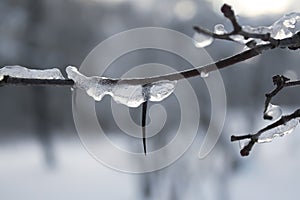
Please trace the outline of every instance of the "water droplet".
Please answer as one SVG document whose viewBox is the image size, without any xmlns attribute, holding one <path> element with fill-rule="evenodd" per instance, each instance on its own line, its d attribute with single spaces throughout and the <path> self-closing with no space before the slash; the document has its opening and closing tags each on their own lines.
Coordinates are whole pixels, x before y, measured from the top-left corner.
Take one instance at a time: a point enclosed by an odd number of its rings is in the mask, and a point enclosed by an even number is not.
<svg viewBox="0 0 300 200">
<path fill-rule="evenodd" d="M 282 110 L 280 106 L 271 104 L 270 102 L 265 113 L 266 116 L 272 117 L 272 121 L 273 120 L 277 119 L 282 116 Z"/>
<path fill-rule="evenodd" d="M 227 31 L 225 29 L 223 24 L 218 24 L 216 25 L 215 25 L 214 29 L 214 33 L 219 34 L 217 35 L 221 35 L 227 33 Z"/>
<path fill-rule="evenodd" d="M 196 32 L 193 37 L 195 46 L 198 48 L 202 48 L 208 46 L 212 43 L 214 39 L 210 36 Z"/>
<path fill-rule="evenodd" d="M 209 76 L 209 73 L 205 71 L 201 71 L 200 76 L 203 78 L 205 78 Z"/>
<path fill-rule="evenodd" d="M 247 40 L 242 36 L 240 35 L 230 35 L 229 37 L 233 40 L 241 44 L 245 44 L 249 41 Z"/>
</svg>

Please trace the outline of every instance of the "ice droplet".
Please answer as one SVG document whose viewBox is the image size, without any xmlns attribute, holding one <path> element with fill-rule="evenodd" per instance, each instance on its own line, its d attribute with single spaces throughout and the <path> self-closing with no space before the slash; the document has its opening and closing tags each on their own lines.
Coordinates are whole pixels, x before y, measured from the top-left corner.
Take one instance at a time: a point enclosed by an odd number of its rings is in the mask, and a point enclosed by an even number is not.
<svg viewBox="0 0 300 200">
<path fill-rule="evenodd" d="M 171 81 L 163 80 L 165 81 L 160 81 L 153 83 L 152 84 L 150 88 L 150 99 L 148 100 L 156 102 L 161 101 L 167 97 L 172 94 L 175 89 L 176 81 Z"/>
<path fill-rule="evenodd" d="M 209 76 L 209 73 L 203 70 L 202 72 L 201 70 L 200 76 L 203 78 L 205 78 Z"/>
<path fill-rule="evenodd" d="M 266 131 L 262 133 L 259 137 L 257 142 L 260 143 L 272 142 L 275 137 L 281 137 L 286 135 L 292 132 L 296 127 L 299 123 L 299 120 L 300 118 L 295 118 L 286 122 L 286 123 L 269 130 Z"/>
<path fill-rule="evenodd" d="M 243 36 L 239 35 L 230 35 L 229 37 L 233 40 L 241 44 L 246 44 L 249 40 L 250 39 L 246 40 Z"/>
<path fill-rule="evenodd" d="M 223 24 L 218 24 L 216 25 L 215 25 L 214 29 L 214 33 L 219 34 L 217 35 L 221 35 L 227 33 L 227 31 L 225 29 Z"/>
<path fill-rule="evenodd" d="M 208 46 L 212 43 L 214 39 L 210 36 L 196 32 L 193 37 L 195 46 L 198 48 L 202 48 Z"/>
<path fill-rule="evenodd" d="M 38 79 L 65 79 L 61 73 L 61 72 L 59 69 L 55 68 L 42 70 L 40 69 L 31 69 L 24 67 L 16 65 L 14 66 L 6 66 L 0 69 L 0 80 L 1 80 L 6 76 L 14 77 L 19 78 Z"/>
<path fill-rule="evenodd" d="M 125 105 L 129 107 L 137 107 L 147 100 L 154 101 L 161 101 L 169 96 L 175 90 L 175 86 L 178 81 L 172 81 L 166 80 L 160 81 L 145 85 L 134 85 L 123 83 L 121 79 L 110 79 L 108 78 L 95 76 L 91 77 L 87 77 L 82 74 L 75 67 L 69 66 L 66 69 L 68 77 L 74 81 L 76 87 L 85 91 L 90 96 L 94 98 L 94 100 L 99 101 L 106 95 L 110 95 L 115 102 Z"/>
<path fill-rule="evenodd" d="M 282 116 L 282 110 L 280 106 L 271 104 L 270 102 L 265 113 L 265 115 L 272 117 L 272 121 L 273 120 L 277 119 Z"/>
</svg>

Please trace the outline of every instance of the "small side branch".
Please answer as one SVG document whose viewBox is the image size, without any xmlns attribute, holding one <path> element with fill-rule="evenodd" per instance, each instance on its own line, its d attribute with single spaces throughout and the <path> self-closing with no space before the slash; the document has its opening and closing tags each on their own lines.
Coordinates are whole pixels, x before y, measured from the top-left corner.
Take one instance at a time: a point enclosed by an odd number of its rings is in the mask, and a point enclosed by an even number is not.
<svg viewBox="0 0 300 200">
<path fill-rule="evenodd" d="M 290 81 L 290 79 L 282 75 L 275 75 L 277 76 L 273 76 L 273 84 L 276 85 L 276 88 L 269 93 L 265 94 L 266 98 L 265 103 L 264 110 L 263 114 L 264 112 L 263 118 L 267 120 L 272 120 L 272 116 L 267 115 L 266 113 L 269 105 L 273 97 L 274 97 L 284 88 L 289 87 L 296 86 L 300 85 L 300 80 L 294 81 Z"/>
<path fill-rule="evenodd" d="M 260 40 L 269 42 L 272 46 L 274 48 L 280 45 L 280 40 L 277 40 L 271 37 L 270 33 L 260 34 L 247 32 L 243 30 L 241 25 L 239 24 L 237 20 L 234 12 L 230 6 L 226 4 L 225 4 L 221 7 L 221 11 L 225 17 L 229 19 L 232 25 L 233 29 L 231 32 L 224 34 L 217 34 L 206 29 L 196 26 L 194 26 L 194 30 L 199 33 L 201 33 L 207 35 L 216 39 L 220 39 L 224 40 L 235 41 L 230 37 L 235 35 L 239 35 L 243 36 L 246 40 L 250 38 L 255 39 L 260 39 Z M 249 48 L 255 47 L 256 43 L 253 39 L 246 44 Z"/>
<path fill-rule="evenodd" d="M 254 145 L 259 142 L 261 135 L 268 131 L 269 131 L 280 126 L 286 126 L 288 122 L 296 118 L 300 117 L 300 109 L 297 109 L 295 112 L 289 115 L 283 116 L 277 121 L 271 124 L 260 130 L 256 133 L 254 134 L 250 134 L 238 136 L 233 135 L 231 136 L 231 140 L 232 142 L 237 141 L 245 140 L 245 139 L 249 140 L 249 143 L 242 148 L 240 152 L 241 155 L 244 156 L 248 156 Z M 275 133 L 276 134 L 280 136 L 284 135 L 284 133 L 276 132 L 274 132 L 274 135 L 269 136 L 275 138 L 276 137 Z M 280 130 L 281 129 L 277 130 L 280 131 Z"/>
</svg>

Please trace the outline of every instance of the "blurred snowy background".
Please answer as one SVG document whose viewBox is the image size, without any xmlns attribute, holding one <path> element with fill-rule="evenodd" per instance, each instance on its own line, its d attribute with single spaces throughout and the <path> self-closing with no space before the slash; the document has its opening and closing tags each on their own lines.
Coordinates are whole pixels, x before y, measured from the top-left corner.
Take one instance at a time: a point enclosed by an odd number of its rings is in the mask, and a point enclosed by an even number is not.
<svg viewBox="0 0 300 200">
<path fill-rule="evenodd" d="M 203 160 L 198 160 L 198 151 L 210 117 L 210 100 L 203 81 L 198 78 L 190 80 L 198 96 L 201 112 L 200 130 L 198 136 L 188 151 L 173 165 L 157 172 L 140 175 L 120 173 L 102 165 L 91 157 L 80 142 L 72 119 L 71 88 L 58 88 L 4 87 L 0 88 L 0 199 L 16 200 L 21 199 L 126 199 L 130 200 L 151 199 L 173 200 L 180 199 L 282 199 L 293 199 L 299 196 L 300 176 L 298 172 L 300 165 L 300 140 L 299 129 L 287 137 L 278 139 L 269 144 L 257 145 L 249 158 L 240 158 L 238 144 L 229 143 L 230 135 L 256 131 L 268 123 L 261 120 L 265 93 L 272 89 L 272 75 L 283 74 L 294 79 L 299 76 L 299 51 L 274 50 L 265 53 L 261 56 L 222 71 L 228 102 L 228 110 L 224 130 L 218 143 L 211 154 Z M 0 60 L 1 66 L 18 64 L 29 67 L 45 69 L 55 67 L 63 69 L 68 65 L 79 66 L 88 53 L 100 42 L 114 34 L 133 28 L 151 26 L 170 28 L 188 35 L 193 36 L 192 25 L 199 25 L 211 29 L 220 22 L 229 28 L 229 22 L 221 16 L 219 9 L 224 2 L 219 0 L 61 0 L 0 0 Z M 299 1 L 265 0 L 228 0 L 238 15 L 241 24 L 258 25 L 270 25 L 284 14 L 293 11 L 300 11 Z M 116 78 L 133 66 L 153 62 L 169 65 L 180 71 L 186 63 L 175 56 L 161 52 L 148 50 L 131 54 L 114 63 L 108 75 Z M 206 49 L 213 59 L 217 60 L 244 50 L 242 46 L 221 41 L 217 41 Z M 275 104 L 281 104 L 286 114 L 299 106 L 300 96 L 296 89 L 284 90 L 275 100 Z M 112 120 L 107 97 L 103 102 L 97 103 L 97 109 L 107 114 L 107 118 L 102 118 L 101 123 L 113 134 L 117 135 L 118 130 Z M 162 103 L 168 112 L 169 120 L 167 130 L 173 130 L 172 124 L 178 123 L 174 109 L 174 99 L 170 98 Z M 140 114 L 140 109 L 132 109 L 132 117 L 138 122 Z M 138 140 L 125 140 L 131 144 L 142 142 Z"/>
</svg>

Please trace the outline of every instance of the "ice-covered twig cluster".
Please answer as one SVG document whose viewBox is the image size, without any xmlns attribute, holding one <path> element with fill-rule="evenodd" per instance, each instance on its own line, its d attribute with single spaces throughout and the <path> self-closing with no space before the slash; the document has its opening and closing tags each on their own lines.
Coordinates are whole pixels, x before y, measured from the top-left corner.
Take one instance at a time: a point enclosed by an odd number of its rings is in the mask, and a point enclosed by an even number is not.
<svg viewBox="0 0 300 200">
<path fill-rule="evenodd" d="M 296 12 L 285 15 L 270 26 L 266 26 L 252 27 L 247 25 L 243 26 L 239 24 L 233 11 L 229 5 L 224 4 L 221 9 L 224 16 L 230 20 L 233 27 L 233 30 L 229 32 L 225 29 L 224 25 L 220 24 L 215 25 L 214 32 L 208 30 L 197 26 L 193 27 L 196 32 L 194 36 L 195 42 L 196 47 L 204 47 L 209 45 L 216 39 L 228 40 L 239 43 L 245 45 L 249 48 L 253 48 L 259 45 L 270 44 L 272 48 L 280 47 L 283 48 L 287 47 L 291 49 L 296 49 L 300 47 L 299 43 L 300 38 L 299 34 L 295 30 L 295 25 L 300 19 L 300 13 L 296 13 Z"/>
<path fill-rule="evenodd" d="M 255 143 L 264 143 L 273 141 L 273 139 L 280 136 L 284 136 L 292 132 L 296 127 L 299 123 L 300 117 L 300 108 L 293 113 L 289 115 L 282 116 L 280 119 L 255 133 L 256 134 L 250 134 L 238 136 L 233 135 L 232 137 L 231 135 L 231 141 L 240 141 L 242 140 L 246 142 L 240 147 L 242 148 L 240 152 L 241 156 L 248 156 Z"/>
<path fill-rule="evenodd" d="M 255 143 L 261 143 L 272 142 L 274 138 L 284 136 L 292 132 L 300 122 L 300 108 L 290 115 L 282 116 L 282 111 L 280 107 L 271 103 L 272 98 L 276 96 L 281 90 L 287 87 L 300 86 L 300 80 L 292 81 L 288 78 L 284 76 L 280 75 L 273 76 L 273 84 L 277 87 L 269 93 L 266 94 L 265 106 L 263 113 L 263 118 L 266 120 L 273 120 L 280 119 L 266 127 L 258 131 L 257 133 L 238 136 L 233 135 L 231 138 L 231 141 L 244 141 L 244 143 L 241 147 L 241 151 L 240 152 L 242 156 L 248 156 L 251 150 Z"/>
</svg>

